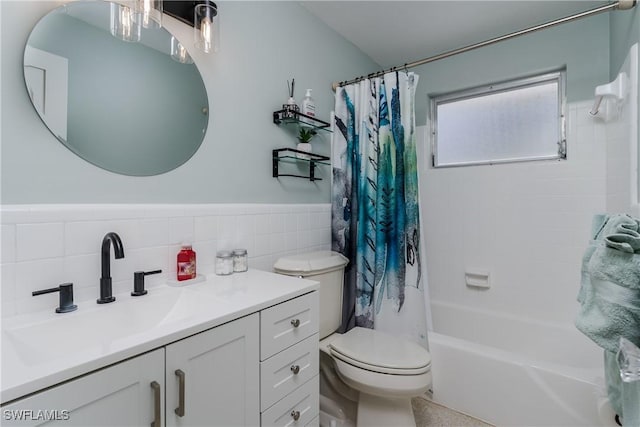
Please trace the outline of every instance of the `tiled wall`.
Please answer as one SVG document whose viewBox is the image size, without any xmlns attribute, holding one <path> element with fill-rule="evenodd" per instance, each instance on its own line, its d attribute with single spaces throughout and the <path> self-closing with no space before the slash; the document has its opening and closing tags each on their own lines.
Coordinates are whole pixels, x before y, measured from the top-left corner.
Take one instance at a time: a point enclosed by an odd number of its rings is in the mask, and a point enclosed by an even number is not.
<svg viewBox="0 0 640 427">
<path fill-rule="evenodd" d="M 637 173 L 638 157 L 638 130 L 637 61 L 637 47 L 633 47 L 626 59 L 620 71 L 629 76 L 629 90 L 622 103 L 618 108 L 616 101 L 604 100 L 600 108 L 605 109 L 608 102 L 609 110 L 613 112 L 604 123 L 607 143 L 607 212 L 624 212 L 634 215 L 640 215 L 640 207 L 638 203 L 638 177 Z"/>
<path fill-rule="evenodd" d="M 115 293 L 128 292 L 132 289 L 133 271 L 163 269 L 163 274 L 148 276 L 146 280 L 150 288 L 169 278 L 175 278 L 177 253 L 182 241 L 192 242 L 197 255 L 198 273 L 212 273 L 216 250 L 242 248 L 248 249 L 250 267 L 270 271 L 275 260 L 281 255 L 330 249 L 330 204 L 289 205 L 245 204 L 212 204 L 208 205 L 23 205 L 3 206 L 1 212 L 1 301 L 2 318 L 56 307 L 58 295 L 54 294 L 31 297 L 31 291 L 53 287 L 65 282 L 73 282 L 75 301 L 91 300 L 99 297 L 100 253 L 102 238 L 109 231 L 116 231 L 122 239 L 126 258 L 115 260 L 111 254 L 111 273 Z"/>
<path fill-rule="evenodd" d="M 578 306 L 576 298 L 580 284 L 581 259 L 588 242 L 593 215 L 606 210 L 607 144 L 604 125 L 587 114 L 593 103 L 588 101 L 567 105 L 567 161 L 542 161 L 436 169 L 429 167 L 423 170 L 421 181 L 421 210 L 424 225 L 430 296 L 434 300 L 528 318 L 569 324 L 573 322 Z M 465 283 L 465 272 L 490 273 L 491 288 L 486 290 L 470 288 Z M 434 329 L 438 330 L 438 319 L 434 318 Z M 427 161 L 429 151 L 422 158 Z"/>
</svg>

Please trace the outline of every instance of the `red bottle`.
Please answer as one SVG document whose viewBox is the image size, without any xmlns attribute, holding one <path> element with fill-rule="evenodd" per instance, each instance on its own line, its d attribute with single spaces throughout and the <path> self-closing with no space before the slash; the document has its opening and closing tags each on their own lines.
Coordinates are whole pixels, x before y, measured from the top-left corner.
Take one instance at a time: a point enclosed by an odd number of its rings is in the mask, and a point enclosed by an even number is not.
<svg viewBox="0 0 640 427">
<path fill-rule="evenodd" d="M 177 280 L 180 281 L 192 279 L 196 278 L 196 253 L 192 250 L 192 246 L 189 244 L 183 244 L 181 250 L 177 256 Z"/>
</svg>

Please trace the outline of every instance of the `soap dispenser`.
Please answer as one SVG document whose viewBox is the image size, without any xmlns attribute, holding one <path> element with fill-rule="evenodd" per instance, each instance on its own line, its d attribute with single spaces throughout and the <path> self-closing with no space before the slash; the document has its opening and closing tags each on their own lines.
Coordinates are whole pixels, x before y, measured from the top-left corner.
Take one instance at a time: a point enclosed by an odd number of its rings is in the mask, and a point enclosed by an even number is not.
<svg viewBox="0 0 640 427">
<path fill-rule="evenodd" d="M 307 89 L 305 96 L 302 101 L 302 106 L 301 111 L 304 115 L 312 117 L 316 117 L 315 111 L 316 109 L 315 102 L 311 95 L 312 89 Z M 306 122 L 304 123 L 312 124 L 312 121 L 305 118 L 300 121 Z"/>
<path fill-rule="evenodd" d="M 182 281 L 196 278 L 196 254 L 193 250 L 191 244 L 183 243 L 180 251 L 177 255 L 177 280 Z"/>
</svg>

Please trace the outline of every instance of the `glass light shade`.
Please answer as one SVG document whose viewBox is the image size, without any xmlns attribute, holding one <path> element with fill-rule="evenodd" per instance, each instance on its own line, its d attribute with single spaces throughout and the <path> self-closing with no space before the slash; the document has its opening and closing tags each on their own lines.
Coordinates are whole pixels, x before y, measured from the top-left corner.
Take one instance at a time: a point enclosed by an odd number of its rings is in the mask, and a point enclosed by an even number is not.
<svg viewBox="0 0 640 427">
<path fill-rule="evenodd" d="M 144 29 L 153 29 L 162 27 L 163 4 L 163 0 L 135 0 L 135 17 Z"/>
<path fill-rule="evenodd" d="M 141 24 L 134 19 L 134 11 L 130 7 L 114 3 L 111 3 L 110 18 L 111 22 L 110 31 L 113 36 L 128 42 L 136 42 L 140 41 L 141 31 Z"/>
<path fill-rule="evenodd" d="M 187 64 L 192 64 L 193 60 L 192 59 L 185 48 L 176 38 L 172 36 L 171 39 L 171 58 L 180 63 Z"/>
<path fill-rule="evenodd" d="M 219 49 L 219 22 L 218 18 L 217 7 L 209 3 L 195 5 L 194 12 L 194 43 L 196 47 L 206 53 L 215 52 Z"/>
</svg>

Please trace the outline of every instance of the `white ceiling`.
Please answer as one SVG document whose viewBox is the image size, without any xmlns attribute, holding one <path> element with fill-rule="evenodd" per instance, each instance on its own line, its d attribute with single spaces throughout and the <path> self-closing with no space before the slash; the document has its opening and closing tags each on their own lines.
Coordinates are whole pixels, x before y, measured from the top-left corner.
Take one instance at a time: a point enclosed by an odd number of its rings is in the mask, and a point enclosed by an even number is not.
<svg viewBox="0 0 640 427">
<path fill-rule="evenodd" d="M 569 1 L 552 0 L 488 1 L 480 0 L 470 1 L 454 0 L 390 1 L 301 1 L 302 5 L 385 68 L 396 66 L 483 41 L 610 3 L 606 1 L 577 0 Z"/>
</svg>

